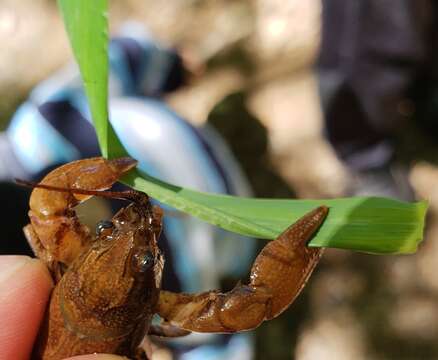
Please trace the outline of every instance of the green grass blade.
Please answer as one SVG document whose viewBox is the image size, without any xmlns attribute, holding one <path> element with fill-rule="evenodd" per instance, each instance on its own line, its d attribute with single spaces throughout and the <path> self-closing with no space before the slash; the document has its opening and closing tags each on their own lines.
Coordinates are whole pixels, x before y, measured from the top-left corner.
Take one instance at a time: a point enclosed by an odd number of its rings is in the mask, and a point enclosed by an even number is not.
<svg viewBox="0 0 438 360">
<path fill-rule="evenodd" d="M 137 172 L 133 172 L 124 178 L 125 183 L 141 191 L 145 191 L 162 202 L 225 229 L 245 235 L 269 239 L 274 238 L 288 226 L 308 211 L 322 204 L 330 207 L 329 215 L 321 229 L 311 242 L 311 246 L 333 247 L 379 254 L 398 253 L 414 253 L 423 237 L 424 220 L 427 208 L 426 202 L 407 203 L 385 198 L 365 197 L 319 200 L 254 199 L 203 193 L 175 186 Z"/>
<path fill-rule="evenodd" d="M 88 100 L 101 151 L 104 157 L 118 157 L 126 154 L 111 125 L 108 120 L 108 31 L 107 0 L 57 0 L 60 8 L 73 51 L 79 66 Z"/>
<path fill-rule="evenodd" d="M 318 233 L 311 242 L 311 246 L 335 247 L 380 254 L 393 253 L 414 253 L 423 236 L 424 220 L 427 206 L 425 202 L 410 204 L 388 199 L 376 198 L 357 198 L 322 200 L 286 200 L 250 199 L 201 193 L 171 185 L 138 172 L 133 172 L 124 179 L 126 183 L 140 191 L 144 191 L 164 203 L 231 231 L 251 236 L 270 239 L 275 237 L 289 225 L 309 210 L 324 203 L 330 207 L 329 216 Z M 73 50 L 81 71 L 102 154 L 106 157 L 113 158 L 127 154 L 108 121 L 108 57 L 107 53 L 108 39 L 107 0 L 58 0 L 64 19 Z"/>
</svg>

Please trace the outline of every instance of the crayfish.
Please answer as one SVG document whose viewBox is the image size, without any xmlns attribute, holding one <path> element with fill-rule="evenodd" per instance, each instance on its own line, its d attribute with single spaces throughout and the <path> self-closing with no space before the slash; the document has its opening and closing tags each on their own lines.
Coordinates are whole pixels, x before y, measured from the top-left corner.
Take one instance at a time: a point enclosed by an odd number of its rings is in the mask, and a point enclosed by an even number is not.
<svg viewBox="0 0 438 360">
<path fill-rule="evenodd" d="M 56 284 L 34 349 L 34 358 L 48 360 L 63 359 L 69 356 L 99 352 L 123 355 L 136 359 L 150 358 L 150 350 L 146 335 L 169 336 L 181 336 L 191 332 L 230 333 L 254 329 L 264 321 L 278 316 L 294 301 L 306 283 L 322 254 L 322 248 L 311 248 L 306 245 L 327 216 L 328 208 L 322 205 L 305 215 L 262 249 L 251 269 L 249 284 L 237 284 L 231 291 L 223 293 L 217 290 L 194 294 L 178 293 L 161 290 L 161 281 L 164 259 L 158 245 L 162 224 L 162 209 L 153 205 L 146 194 L 135 190 L 107 191 L 121 176 L 136 166 L 136 161 L 130 158 L 107 160 L 103 158 L 91 158 L 66 164 L 50 172 L 39 184 L 35 184 L 30 200 L 30 223 L 23 230 L 36 256 L 47 265 Z M 99 222 L 95 236 L 78 218 L 73 207 L 93 196 L 100 196 L 129 200 L 130 204 L 116 213 L 112 219 Z M 161 325 L 150 325 L 153 314 L 158 314 L 162 320 Z"/>
</svg>

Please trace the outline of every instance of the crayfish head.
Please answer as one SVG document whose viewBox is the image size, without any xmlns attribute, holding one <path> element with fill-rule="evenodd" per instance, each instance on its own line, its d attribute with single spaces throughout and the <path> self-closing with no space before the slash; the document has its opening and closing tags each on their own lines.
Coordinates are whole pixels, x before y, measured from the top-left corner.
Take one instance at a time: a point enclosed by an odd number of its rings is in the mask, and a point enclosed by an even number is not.
<svg viewBox="0 0 438 360">
<path fill-rule="evenodd" d="M 120 210 L 113 218 L 114 230 L 111 235 L 116 244 L 114 246 L 120 248 L 123 254 L 120 258 L 120 253 L 115 249 L 115 256 L 119 258 L 118 261 L 123 262 L 123 275 L 134 278 L 141 282 L 146 282 L 148 286 L 154 285 L 160 288 L 162 267 L 162 256 L 157 243 L 162 227 L 162 211 L 157 207 L 153 208 L 148 202 L 147 206 L 136 203 L 132 203 L 126 207 Z"/>
<path fill-rule="evenodd" d="M 108 328 L 112 328 L 111 333 L 118 333 L 131 327 L 142 318 L 151 316 L 156 304 L 161 286 L 161 278 L 164 261 L 157 244 L 157 240 L 161 230 L 161 211 L 157 208 L 153 208 L 147 199 L 147 203 L 135 201 L 119 211 L 110 221 L 100 222 L 97 226 L 97 236 L 91 248 L 73 264 L 62 280 L 63 300 L 66 318 L 70 318 L 69 314 L 84 313 L 95 317 L 87 326 L 94 328 L 96 323 L 103 324 Z"/>
<path fill-rule="evenodd" d="M 134 202 L 122 209 L 109 221 L 104 221 L 99 223 L 96 230 L 97 238 L 92 248 L 92 252 L 96 254 L 94 261 L 94 266 L 101 276 L 112 278 L 111 282 L 125 284 L 124 291 L 118 290 L 119 294 L 124 292 L 126 296 L 132 296 L 139 292 L 145 293 L 144 289 L 160 288 L 163 263 L 163 258 L 157 243 L 162 228 L 161 219 L 162 215 L 159 208 L 153 208 L 147 199 L 147 203 L 140 203 Z"/>
</svg>

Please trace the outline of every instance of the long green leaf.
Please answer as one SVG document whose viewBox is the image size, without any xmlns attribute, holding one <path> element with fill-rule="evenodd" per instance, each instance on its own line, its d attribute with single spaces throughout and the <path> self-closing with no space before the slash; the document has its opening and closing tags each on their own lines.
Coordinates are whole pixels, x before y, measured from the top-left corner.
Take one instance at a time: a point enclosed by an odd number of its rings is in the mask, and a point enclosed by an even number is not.
<svg viewBox="0 0 438 360">
<path fill-rule="evenodd" d="M 394 253 L 414 253 L 423 237 L 424 218 L 427 208 L 426 201 L 412 204 L 390 199 L 373 197 L 364 197 L 318 200 L 254 199 L 203 193 L 171 185 L 144 174 L 132 172 L 123 179 L 126 184 L 151 195 L 164 203 L 228 230 L 245 235 L 269 239 L 275 238 L 288 226 L 310 210 L 320 205 L 326 205 L 330 207 L 329 215 L 319 232 L 310 242 L 310 246 L 317 246 L 341 248 L 381 254 Z"/>
<path fill-rule="evenodd" d="M 58 4 L 61 10 L 66 28 L 74 54 L 79 65 L 85 89 L 89 102 L 92 117 L 103 156 L 111 158 L 123 156 L 127 154 L 117 137 L 108 119 L 108 31 L 107 0 L 58 0 Z"/>
<path fill-rule="evenodd" d="M 311 246 L 335 247 L 382 254 L 391 253 L 411 253 L 415 251 L 423 236 L 424 220 L 427 206 L 425 202 L 411 204 L 383 198 L 354 198 L 323 200 L 286 200 L 252 199 L 202 193 L 168 184 L 137 171 L 131 173 L 124 178 L 125 183 L 140 191 L 144 191 L 164 203 L 231 231 L 247 235 L 269 239 L 274 238 L 285 228 L 309 210 L 324 203 L 330 207 L 329 216 L 316 236 L 311 242 Z M 106 157 L 112 158 L 127 154 L 108 121 L 107 94 L 108 59 L 107 55 L 108 33 L 106 0 L 58 0 L 75 55 L 80 67 L 102 153 Z"/>
</svg>

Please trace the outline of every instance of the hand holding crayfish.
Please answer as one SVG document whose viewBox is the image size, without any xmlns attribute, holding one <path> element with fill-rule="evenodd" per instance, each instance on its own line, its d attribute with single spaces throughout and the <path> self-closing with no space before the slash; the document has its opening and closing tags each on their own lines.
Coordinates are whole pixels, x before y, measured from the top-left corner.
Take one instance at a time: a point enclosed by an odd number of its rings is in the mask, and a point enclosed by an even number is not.
<svg viewBox="0 0 438 360">
<path fill-rule="evenodd" d="M 228 333 L 253 329 L 262 322 L 276 317 L 290 305 L 302 289 L 320 258 L 322 249 L 306 247 L 308 242 L 324 220 L 329 208 L 321 206 L 307 214 L 273 241 L 268 243 L 255 260 L 248 285 L 239 284 L 229 292 L 210 291 L 197 294 L 180 294 L 161 290 L 161 277 L 164 259 L 158 246 L 162 213 L 158 207 L 152 206 L 147 195 L 137 191 L 115 192 L 105 191 L 122 175 L 136 165 L 136 161 L 128 158 L 109 160 L 94 158 L 67 164 L 53 171 L 43 179 L 31 195 L 29 215 L 32 223 L 25 227 L 25 234 L 36 255 L 46 263 L 56 284 L 34 350 L 35 359 L 62 359 L 69 356 L 99 352 L 124 355 L 137 359 L 148 358 L 142 348 L 148 348 L 146 334 L 162 336 L 181 336 L 191 331 Z M 123 198 L 132 202 L 127 207 L 119 211 L 113 218 L 98 225 L 95 238 L 78 220 L 72 207 L 94 195 Z M 156 313 L 164 320 L 161 326 L 151 326 L 151 318 Z"/>
<path fill-rule="evenodd" d="M 44 313 L 53 286 L 53 282 L 45 265 L 39 260 L 24 256 L 16 256 L 0 255 L 0 319 L 2 319 L 0 329 L 0 359 L 29 359 Z M 90 355 L 89 360 L 122 360 L 122 358 L 114 355 Z M 81 355 L 80 359 L 75 357 L 68 360 L 88 360 Z M 4 237 L 1 241 L 8 241 Z"/>
</svg>

